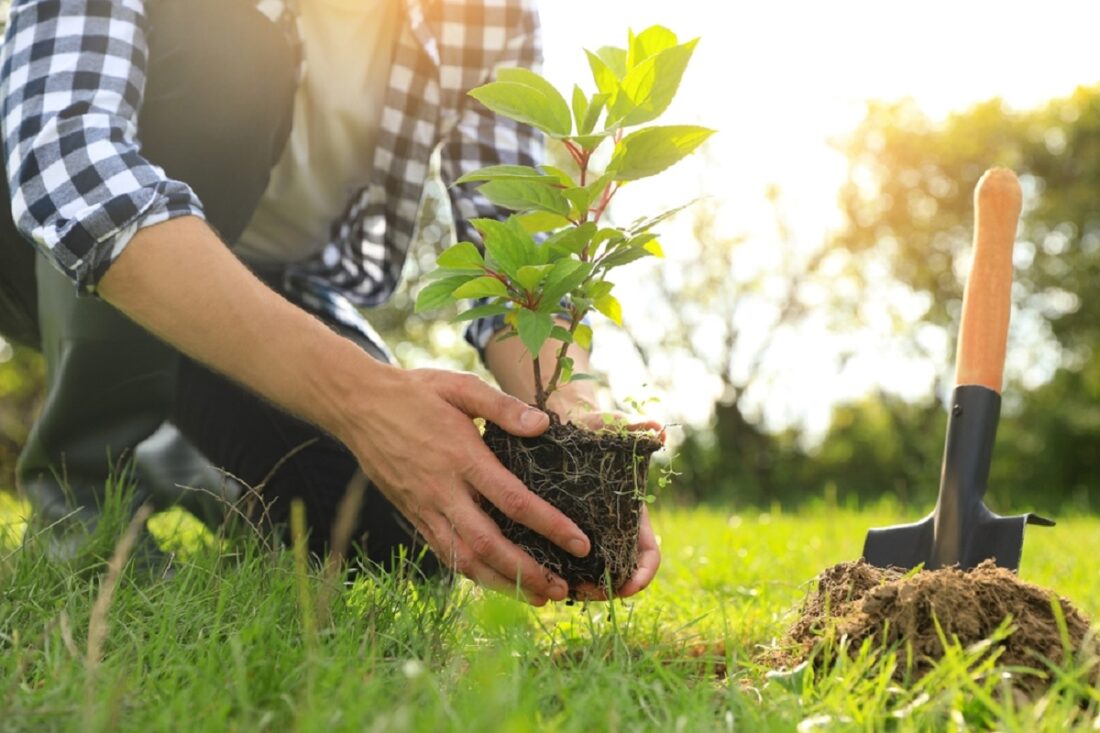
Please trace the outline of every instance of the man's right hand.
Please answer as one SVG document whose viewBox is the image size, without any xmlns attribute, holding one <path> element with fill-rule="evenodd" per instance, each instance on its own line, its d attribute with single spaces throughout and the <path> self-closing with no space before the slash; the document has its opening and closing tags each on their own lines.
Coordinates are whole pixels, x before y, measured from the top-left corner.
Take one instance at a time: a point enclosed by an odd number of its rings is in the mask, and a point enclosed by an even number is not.
<svg viewBox="0 0 1100 733">
<path fill-rule="evenodd" d="M 362 391 L 354 401 L 364 405 L 353 412 L 362 414 L 364 420 L 339 437 L 354 451 L 365 472 L 424 537 L 432 549 L 446 564 L 482 585 L 509 593 L 521 589 L 528 601 L 536 605 L 567 598 L 568 585 L 503 536 L 499 528 L 477 504 L 479 495 L 495 505 L 508 517 L 532 529 L 579 558 L 590 552 L 590 541 L 570 519 L 528 489 L 496 459 L 481 438 L 472 418 L 482 416 L 518 436 L 537 436 L 550 424 L 547 415 L 496 389 L 475 375 L 431 369 L 404 370 L 380 364 L 363 378 Z"/>
<path fill-rule="evenodd" d="M 496 460 L 481 439 L 471 417 L 481 416 L 516 434 L 530 437 L 545 431 L 549 418 L 471 375 L 434 370 L 403 370 L 377 362 L 355 345 L 260 283 L 227 249 L 205 223 L 186 216 L 140 230 L 100 281 L 100 294 L 135 321 L 194 358 L 253 390 L 268 400 L 332 433 L 353 451 L 368 476 L 419 531 L 442 561 L 481 584 L 508 592 L 519 590 L 534 604 L 566 598 L 566 584 L 509 541 L 476 503 L 479 494 L 510 516 L 580 557 L 588 554 L 589 542 L 573 522 L 531 492 Z"/>
</svg>

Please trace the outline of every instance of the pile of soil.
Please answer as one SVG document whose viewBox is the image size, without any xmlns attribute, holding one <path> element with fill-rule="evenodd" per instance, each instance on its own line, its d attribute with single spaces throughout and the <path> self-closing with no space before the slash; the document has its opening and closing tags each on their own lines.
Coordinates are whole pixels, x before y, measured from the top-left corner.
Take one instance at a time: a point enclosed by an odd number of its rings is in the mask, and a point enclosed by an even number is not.
<svg viewBox="0 0 1100 733">
<path fill-rule="evenodd" d="M 788 632 L 783 658 L 768 660 L 786 667 L 803 662 L 827 636 L 849 638 L 849 653 L 856 654 L 864 640 L 873 637 L 875 646 L 901 649 L 910 644 L 914 666 L 908 671 L 899 663 L 898 678 L 923 676 L 944 653 L 934 619 L 938 621 L 947 639 L 956 641 L 965 647 L 989 638 L 1009 615 L 1014 631 L 989 651 L 1001 650 L 997 665 L 1045 670 L 1044 658 L 1061 665 L 1064 655 L 1062 636 L 1052 608 L 1052 591 L 1020 580 L 1015 574 L 988 561 L 969 571 L 952 568 L 907 574 L 900 570 L 879 568 L 860 561 L 836 565 L 821 573 L 797 620 Z M 1089 632 L 1090 620 L 1066 599 L 1058 596 L 1073 652 L 1100 655 L 1100 644 Z M 1016 676 L 1015 685 L 1024 692 L 1041 692 L 1048 683 L 1036 675 Z"/>
<path fill-rule="evenodd" d="M 566 581 L 574 599 L 580 586 L 590 584 L 603 588 L 609 575 L 612 588 L 619 588 L 632 576 L 637 566 L 637 538 L 651 455 L 663 446 L 651 433 L 596 432 L 552 419 L 549 430 L 534 438 L 523 438 L 511 435 L 495 424 L 487 423 L 484 439 L 497 458 L 531 490 L 570 517 L 591 540 L 592 550 L 585 558 L 576 558 L 528 528 L 509 519 L 493 505 L 486 503 L 485 509 L 501 528 L 504 535 Z"/>
</svg>

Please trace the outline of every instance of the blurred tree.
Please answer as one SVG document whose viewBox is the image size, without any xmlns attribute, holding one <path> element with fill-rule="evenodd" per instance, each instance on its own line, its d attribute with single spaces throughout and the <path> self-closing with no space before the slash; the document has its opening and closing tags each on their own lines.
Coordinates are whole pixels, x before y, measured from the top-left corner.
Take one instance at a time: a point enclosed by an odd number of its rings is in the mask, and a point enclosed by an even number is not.
<svg viewBox="0 0 1100 733">
<path fill-rule="evenodd" d="M 956 334 L 972 233 L 971 191 L 984 169 L 1003 164 L 1019 172 L 1025 191 L 1025 208 L 1018 237 L 1006 401 L 991 482 L 991 497 L 999 508 L 1053 507 L 1067 500 L 1088 507 L 1100 480 L 1100 301 L 1094 296 L 1100 278 L 1100 88 L 1079 88 L 1071 95 L 1034 110 L 1014 111 L 994 99 L 934 124 L 910 102 L 870 104 L 864 121 L 842 145 L 851 162 L 849 180 L 840 197 L 847 225 L 836 241 L 858 256 L 854 262 L 877 256 L 889 263 L 891 277 L 930 297 L 926 320 Z M 867 404 L 839 409 L 832 430 L 814 456 L 820 471 L 854 477 L 876 463 L 885 447 L 912 440 L 913 461 L 898 466 L 897 475 L 906 477 L 905 465 L 938 466 L 942 444 L 942 413 L 934 428 L 926 410 L 909 407 L 877 412 L 888 400 L 880 400 L 878 409 Z M 945 399 L 953 364 L 944 364 L 937 391 Z M 938 440 L 922 440 L 922 429 L 934 430 Z"/>
<path fill-rule="evenodd" d="M 659 295 L 645 329 L 636 329 L 628 334 L 647 368 L 656 361 L 675 362 L 677 354 L 700 363 L 719 380 L 720 391 L 708 425 L 699 428 L 687 427 L 675 469 L 682 474 L 674 483 L 677 498 L 686 500 L 717 499 L 728 502 L 768 505 L 774 502 L 797 502 L 806 497 L 800 478 L 804 457 L 797 429 L 774 435 L 765 423 L 764 406 L 777 388 L 772 379 L 791 354 L 791 342 L 807 329 L 843 330 L 853 306 L 849 299 L 855 289 L 830 287 L 832 274 L 849 255 L 829 243 L 801 250 L 789 228 L 779 188 L 772 186 L 766 194 L 773 211 L 774 236 L 765 238 L 720 235 L 719 210 L 713 203 L 702 203 L 695 211 L 691 241 L 677 243 L 684 256 L 666 261 L 650 272 L 654 291 Z M 818 378 L 825 381 L 840 370 L 846 356 L 814 355 Z M 682 375 L 669 369 L 651 369 L 655 385 L 668 392 Z"/>
</svg>

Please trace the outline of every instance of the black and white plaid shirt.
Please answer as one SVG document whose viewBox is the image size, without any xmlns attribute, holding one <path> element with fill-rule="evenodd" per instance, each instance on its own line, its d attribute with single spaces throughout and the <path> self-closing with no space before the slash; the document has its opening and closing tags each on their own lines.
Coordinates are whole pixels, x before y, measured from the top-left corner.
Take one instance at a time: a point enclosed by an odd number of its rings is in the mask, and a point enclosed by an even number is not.
<svg viewBox="0 0 1100 733">
<path fill-rule="evenodd" d="M 174 180 L 141 156 L 136 124 L 145 86 L 147 3 L 167 0 L 15 0 L 0 57 L 0 125 L 15 222 L 20 231 L 88 294 L 139 229 L 180 216 L 203 216 L 202 204 L 184 182 Z M 541 156 L 541 137 L 531 128 L 492 114 L 465 93 L 491 79 L 495 66 L 537 67 L 541 60 L 539 24 L 532 0 L 402 0 L 405 12 L 387 88 L 369 186 L 351 196 L 343 216 L 332 225 L 329 241 L 315 259 L 293 267 L 287 278 L 289 294 L 311 310 L 338 321 L 354 320 L 352 305 L 367 307 L 383 303 L 394 291 L 412 238 L 432 152 L 440 147 L 442 175 L 446 184 L 482 166 L 504 163 L 535 164 Z M 449 187 L 458 238 L 479 241 L 465 221 L 472 217 L 501 216 L 501 212 L 468 186 Z M 294 0 L 245 0 L 285 29 L 296 47 Z M 480 321 L 467 335 L 482 348 L 496 324 Z"/>
</svg>

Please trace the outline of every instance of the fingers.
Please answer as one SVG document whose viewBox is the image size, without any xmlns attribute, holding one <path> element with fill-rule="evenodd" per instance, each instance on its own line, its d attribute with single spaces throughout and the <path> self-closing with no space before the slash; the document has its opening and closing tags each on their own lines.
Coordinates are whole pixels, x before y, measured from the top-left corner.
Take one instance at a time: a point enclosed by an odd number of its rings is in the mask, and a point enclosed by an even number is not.
<svg viewBox="0 0 1100 733">
<path fill-rule="evenodd" d="M 638 567 L 631 579 L 618 591 L 617 595 L 621 598 L 626 598 L 636 594 L 647 587 L 655 576 L 660 566 L 661 560 L 660 552 L 648 513 L 647 508 L 643 506 L 640 527 L 638 547 Z"/>
<path fill-rule="evenodd" d="M 665 429 L 660 423 L 637 415 L 630 415 L 617 411 L 608 412 L 588 412 L 578 417 L 578 422 L 588 428 L 597 431 L 611 427 L 622 427 L 631 432 L 640 432 L 651 431 L 657 434 L 663 444 L 665 440 Z"/>
<path fill-rule="evenodd" d="M 525 583 L 517 584 L 516 580 L 507 576 L 479 558 L 476 552 L 457 533 L 452 522 L 439 513 L 429 518 L 422 517 L 416 524 L 418 530 L 438 557 L 449 567 L 481 586 L 514 597 L 518 596 L 533 606 L 544 606 L 549 596 L 527 588 Z M 529 577 L 539 577 L 541 573 L 537 572 Z M 541 575 L 550 575 L 542 570 Z"/>
<path fill-rule="evenodd" d="M 646 588 L 654 578 L 659 568 L 661 560 L 659 547 L 646 509 L 643 505 L 640 521 L 638 545 L 638 565 L 632 577 L 614 593 L 615 597 L 623 599 L 633 596 Z M 574 595 L 577 600 L 588 601 L 604 601 L 608 599 L 606 588 L 593 584 L 583 584 L 574 589 Z"/>
<path fill-rule="evenodd" d="M 531 529 L 577 557 L 586 557 L 590 550 L 590 541 L 574 522 L 559 510 L 531 491 L 510 472 L 500 464 L 487 448 L 483 458 L 473 463 L 466 472 L 466 478 L 478 492 L 511 519 Z"/>
<path fill-rule="evenodd" d="M 481 379 L 472 374 L 461 374 L 453 376 L 444 395 L 446 399 L 471 417 L 482 417 L 495 423 L 511 434 L 526 437 L 531 437 L 541 434 L 549 425 L 549 418 L 547 414 L 491 386 Z"/>
<path fill-rule="evenodd" d="M 517 583 L 522 589 L 531 594 L 557 600 L 564 600 L 568 595 L 568 587 L 565 581 L 542 566 L 532 557 L 504 537 L 497 525 L 476 506 L 471 500 L 453 509 L 450 517 L 458 534 L 478 562 L 482 563 L 507 580 L 514 589 Z"/>
</svg>

